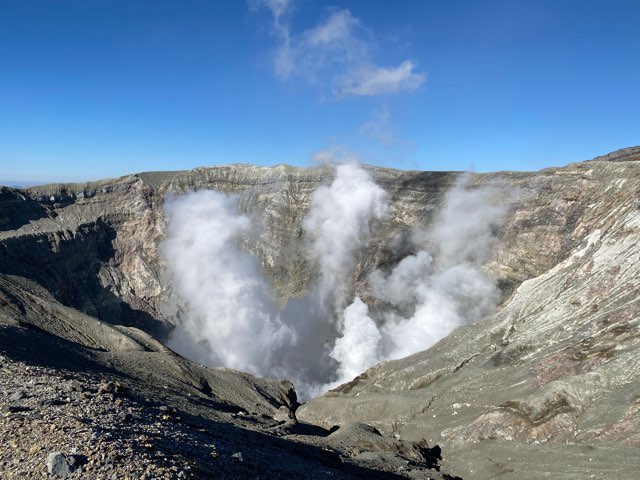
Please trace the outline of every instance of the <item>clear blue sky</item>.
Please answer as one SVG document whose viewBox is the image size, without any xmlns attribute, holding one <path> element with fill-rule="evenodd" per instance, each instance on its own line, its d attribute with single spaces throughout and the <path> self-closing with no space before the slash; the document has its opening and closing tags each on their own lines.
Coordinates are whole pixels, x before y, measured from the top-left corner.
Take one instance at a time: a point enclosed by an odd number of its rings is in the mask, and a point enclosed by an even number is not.
<svg viewBox="0 0 640 480">
<path fill-rule="evenodd" d="M 285 0 L 216 1 L 208 0 L 0 0 L 0 181 L 76 181 L 150 170 L 180 169 L 235 162 L 308 165 L 319 151 L 360 155 L 363 162 L 408 169 L 441 170 L 532 170 L 586 159 L 622 147 L 640 144 L 640 1 L 496 0 L 337 1 Z"/>
</svg>

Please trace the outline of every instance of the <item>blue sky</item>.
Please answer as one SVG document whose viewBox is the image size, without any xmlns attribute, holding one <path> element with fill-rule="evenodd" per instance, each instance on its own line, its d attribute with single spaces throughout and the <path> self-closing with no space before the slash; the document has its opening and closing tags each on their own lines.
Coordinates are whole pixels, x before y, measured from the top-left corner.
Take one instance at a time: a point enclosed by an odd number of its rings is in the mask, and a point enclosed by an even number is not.
<svg viewBox="0 0 640 480">
<path fill-rule="evenodd" d="M 284 163 L 304 166 L 330 156 L 359 156 L 363 162 L 405 169 L 442 170 L 532 170 L 587 159 L 619 148 L 640 144 L 640 1 L 459 0 L 375 1 L 252 0 L 248 1 L 0 0 L 0 181 L 76 181 L 150 170 L 165 170 L 241 162 L 269 165 Z"/>
</svg>

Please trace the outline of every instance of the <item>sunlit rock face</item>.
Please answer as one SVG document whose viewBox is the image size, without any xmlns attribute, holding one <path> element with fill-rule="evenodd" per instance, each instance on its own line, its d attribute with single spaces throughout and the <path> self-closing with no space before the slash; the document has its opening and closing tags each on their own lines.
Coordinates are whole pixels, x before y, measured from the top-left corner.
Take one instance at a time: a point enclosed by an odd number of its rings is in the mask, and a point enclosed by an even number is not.
<svg viewBox="0 0 640 480">
<path fill-rule="evenodd" d="M 302 406 L 299 417 L 322 425 L 339 425 L 355 421 L 373 421 L 377 427 L 407 439 L 426 438 L 458 452 L 451 461 L 472 478 L 493 478 L 502 474 L 525 473 L 533 479 L 550 472 L 562 478 L 582 478 L 599 469 L 613 468 L 624 478 L 632 478 L 637 468 L 640 443 L 640 334 L 640 161 L 616 163 L 590 162 L 540 172 L 530 184 L 535 188 L 517 204 L 502 235 L 503 243 L 490 266 L 512 278 L 526 268 L 528 279 L 517 286 L 496 313 L 473 325 L 462 327 L 427 351 L 372 368 L 350 383 Z"/>
<path fill-rule="evenodd" d="M 428 350 L 372 368 L 353 381 L 307 403 L 298 410 L 298 418 L 327 427 L 363 421 L 404 440 L 426 440 L 450 449 L 449 462 L 471 478 L 492 478 L 500 474 L 524 474 L 534 463 L 539 473 L 567 474 L 562 478 L 581 478 L 598 468 L 610 471 L 615 464 L 621 476 L 637 471 L 640 440 L 639 344 L 640 274 L 640 166 L 637 147 L 582 163 L 530 173 L 501 172 L 469 175 L 469 188 L 491 187 L 508 206 L 481 269 L 500 290 L 499 310 L 476 323 L 459 328 Z M 309 257 L 304 222 L 316 189 L 333 181 L 336 171 L 329 166 L 305 169 L 282 166 L 270 168 L 234 165 L 181 172 L 146 173 L 85 184 L 55 185 L 19 190 L 4 188 L 0 194 L 0 272 L 39 282 L 55 300 L 109 324 L 137 328 L 165 340 L 180 317 L 179 308 L 166 308 L 174 292 L 167 278 L 161 246 L 166 234 L 165 199 L 189 191 L 209 189 L 237 195 L 240 211 L 250 218 L 252 229 L 239 239 L 240 247 L 256 256 L 278 306 L 308 294 L 318 275 L 318 263 Z M 376 270 L 390 271 L 409 255 L 418 254 L 410 239 L 418 231 L 428 231 L 460 173 L 410 172 L 367 167 L 367 171 L 388 196 L 390 206 L 357 253 L 349 277 L 350 295 L 367 304 L 373 317 L 389 306 L 375 297 L 370 280 Z M 423 238 L 427 250 L 433 239 Z"/>
</svg>

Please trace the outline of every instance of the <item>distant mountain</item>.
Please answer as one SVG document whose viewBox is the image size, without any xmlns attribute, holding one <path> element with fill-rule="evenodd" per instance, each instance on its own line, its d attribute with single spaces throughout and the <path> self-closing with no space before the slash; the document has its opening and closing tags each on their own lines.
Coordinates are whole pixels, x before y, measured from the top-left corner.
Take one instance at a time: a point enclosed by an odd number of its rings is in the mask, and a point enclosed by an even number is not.
<svg viewBox="0 0 640 480">
<path fill-rule="evenodd" d="M 39 185 L 46 183 L 47 182 L 26 181 L 4 180 L 0 180 L 0 186 L 6 186 L 6 187 L 22 189 L 30 186 Z"/>
</svg>

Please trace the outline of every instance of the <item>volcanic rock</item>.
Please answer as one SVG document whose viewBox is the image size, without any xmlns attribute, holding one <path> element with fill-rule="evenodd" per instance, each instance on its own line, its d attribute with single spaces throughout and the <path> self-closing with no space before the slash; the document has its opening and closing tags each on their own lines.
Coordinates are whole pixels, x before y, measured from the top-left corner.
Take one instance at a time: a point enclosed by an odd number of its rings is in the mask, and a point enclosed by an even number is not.
<svg viewBox="0 0 640 480">
<path fill-rule="evenodd" d="M 316 264 L 305 256 L 302 224 L 314 189 L 333 180 L 332 167 L 296 168 L 235 165 L 176 172 L 149 172 L 96 182 L 0 189 L 0 383 L 0 404 L 26 408 L 0 417 L 0 432 L 8 445 L 0 449 L 0 467 L 15 476 L 37 475 L 44 462 L 44 450 L 32 450 L 41 440 L 49 451 L 78 451 L 87 456 L 87 477 L 114 475 L 206 478 L 226 472 L 229 479 L 254 476 L 328 478 L 448 477 L 452 473 L 468 478 L 585 478 L 614 471 L 616 478 L 635 478 L 640 468 L 640 362 L 640 159 L 638 146 L 588 161 L 532 173 L 504 172 L 468 175 L 469 188 L 489 186 L 512 202 L 482 269 L 501 290 L 499 310 L 475 324 L 463 326 L 426 351 L 375 366 L 356 379 L 298 408 L 294 387 L 288 380 L 262 379 L 226 368 L 210 368 L 188 361 L 164 345 L 177 318 L 164 307 L 173 294 L 159 247 L 165 235 L 164 202 L 168 195 L 206 188 L 239 195 L 241 209 L 252 216 L 262 234 L 241 240 L 241 246 L 257 256 L 281 304 L 307 293 L 318 273 Z M 367 280 L 375 269 L 392 267 L 412 251 L 401 243 L 416 228 L 428 229 L 460 172 L 415 172 L 366 167 L 371 176 L 390 196 L 389 216 L 379 224 L 355 260 L 352 293 L 371 303 L 373 312 L 384 307 L 373 300 Z M 440 473 L 428 465 L 436 445 L 441 449 Z M 135 459 L 121 472 L 116 451 Z M 246 452 L 244 462 L 231 461 L 232 454 Z M 153 406 L 165 405 L 176 410 L 159 413 Z M 300 422 L 273 430 L 295 416 Z M 21 389 L 27 396 L 11 400 Z M 28 412 L 40 414 L 41 418 L 26 418 Z M 83 387 L 65 387 L 76 381 Z M 144 434 L 146 442 L 133 441 Z"/>
<path fill-rule="evenodd" d="M 53 452 L 48 455 L 47 460 L 47 470 L 51 476 L 67 476 L 75 471 L 76 462 L 74 456 L 68 456 L 61 452 Z"/>
</svg>

